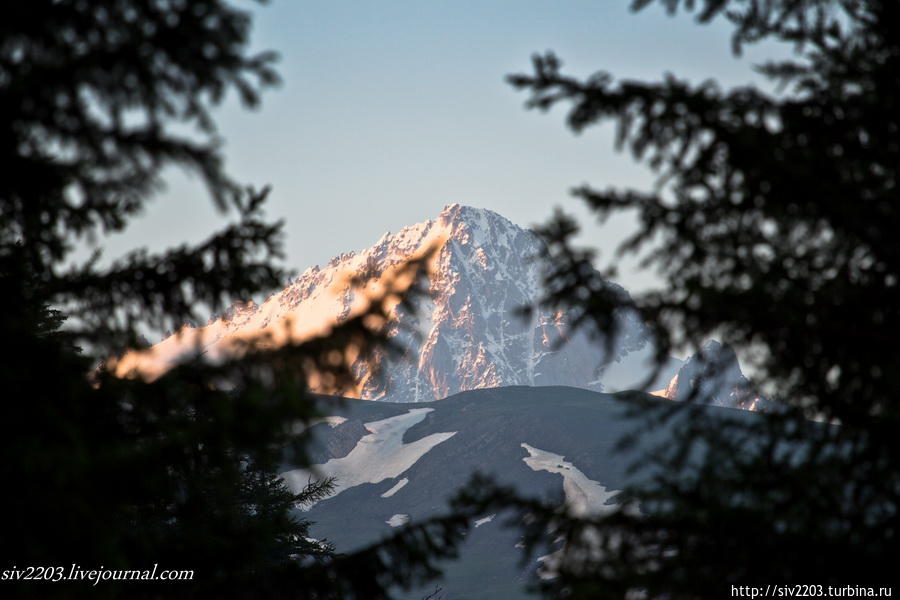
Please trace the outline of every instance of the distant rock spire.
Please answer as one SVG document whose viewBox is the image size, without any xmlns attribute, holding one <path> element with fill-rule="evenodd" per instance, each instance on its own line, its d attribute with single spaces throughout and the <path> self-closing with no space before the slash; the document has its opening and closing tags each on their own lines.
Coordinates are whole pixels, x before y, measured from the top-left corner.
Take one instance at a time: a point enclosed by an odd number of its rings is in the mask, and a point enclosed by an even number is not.
<svg viewBox="0 0 900 600">
<path fill-rule="evenodd" d="M 689 357 L 669 383 L 665 390 L 665 397 L 678 401 L 691 401 L 708 404 L 753 410 L 765 409 L 766 401 L 755 393 L 750 383 L 742 373 L 735 351 L 728 345 L 724 345 L 716 340 L 708 340 L 699 352 Z"/>
</svg>

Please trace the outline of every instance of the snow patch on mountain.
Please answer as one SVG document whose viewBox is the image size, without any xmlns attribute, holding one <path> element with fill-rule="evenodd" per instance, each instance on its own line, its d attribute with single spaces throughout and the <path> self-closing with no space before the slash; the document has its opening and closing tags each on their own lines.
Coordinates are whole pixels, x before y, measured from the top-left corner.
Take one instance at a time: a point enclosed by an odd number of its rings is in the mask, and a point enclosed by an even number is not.
<svg viewBox="0 0 900 600">
<path fill-rule="evenodd" d="M 483 525 L 492 521 L 495 517 L 497 513 L 494 513 L 481 518 L 474 521 L 474 527 L 477 528 Z"/>
<path fill-rule="evenodd" d="M 610 510 L 611 506 L 607 505 L 607 501 L 616 494 L 617 490 L 609 490 L 604 486 L 596 481 L 590 479 L 570 462 L 564 460 L 564 456 L 536 448 L 524 442 L 520 445 L 528 452 L 529 456 L 523 457 L 523 461 L 534 471 L 544 471 L 560 474 L 563 478 L 563 486 L 567 505 L 575 516 L 584 516 Z"/>
<path fill-rule="evenodd" d="M 350 453 L 340 458 L 334 458 L 323 464 L 314 465 L 309 469 L 299 469 L 282 472 L 281 476 L 293 493 L 299 493 L 309 481 L 331 477 L 335 478 L 333 497 L 345 490 L 364 483 L 376 483 L 399 476 L 435 446 L 451 438 L 457 432 L 445 432 L 432 434 L 413 442 L 404 444 L 402 440 L 404 433 L 413 426 L 422 421 L 433 408 L 417 408 L 400 415 L 363 424 L 370 434 L 362 437 Z"/>
<path fill-rule="evenodd" d="M 522 460 L 534 471 L 546 471 L 562 475 L 566 505 L 573 515 L 580 517 L 595 515 L 612 510 L 612 506 L 606 503 L 619 491 L 608 489 L 598 482 L 590 479 L 570 462 L 564 460 L 564 456 L 533 447 L 526 443 L 520 445 L 530 454 Z M 538 567 L 537 574 L 543 580 L 556 578 L 564 553 L 562 548 L 555 551 L 537 558 Z M 588 529 L 581 533 L 582 542 L 592 553 L 600 551 L 600 538 L 595 531 Z"/>
<path fill-rule="evenodd" d="M 410 521 L 409 515 L 405 514 L 394 514 L 391 518 L 384 522 L 394 528 L 399 527 L 404 525 Z"/>
<path fill-rule="evenodd" d="M 401 479 L 393 486 L 387 491 L 381 494 L 381 498 L 387 498 L 391 497 L 395 494 L 401 489 L 410 481 L 405 477 Z"/>
</svg>

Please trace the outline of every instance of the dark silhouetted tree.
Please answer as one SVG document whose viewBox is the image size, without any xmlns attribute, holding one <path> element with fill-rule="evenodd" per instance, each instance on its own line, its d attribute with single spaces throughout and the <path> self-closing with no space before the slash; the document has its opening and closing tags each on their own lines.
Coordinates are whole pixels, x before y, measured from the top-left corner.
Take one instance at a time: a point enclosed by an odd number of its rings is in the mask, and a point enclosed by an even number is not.
<svg viewBox="0 0 900 600">
<path fill-rule="evenodd" d="M 387 340 L 382 324 L 389 304 L 406 290 L 395 288 L 326 336 L 271 349 L 250 342 L 243 355 L 211 364 L 198 355 L 154 380 L 113 376 L 102 364 L 105 359 L 142 346 L 142 332 L 172 330 L 237 298 L 247 299 L 286 280 L 274 261 L 281 257 L 281 224 L 267 222 L 261 214 L 266 193 L 242 188 L 225 173 L 211 109 L 232 91 L 249 107 L 257 103 L 259 90 L 277 82 L 272 53 L 247 54 L 250 14 L 222 0 L 33 0 L 5 4 L 0 28 L 0 322 L 5 353 L 0 368 L 3 404 L 0 514 L 3 568 L 47 567 L 95 569 L 192 569 L 194 580 L 180 583 L 90 582 L 73 583 L 2 582 L 4 597 L 23 596 L 380 598 L 390 586 L 416 584 L 435 574 L 434 558 L 451 555 L 468 520 L 463 514 L 407 528 L 379 545 L 349 556 L 335 555 L 327 544 L 307 539 L 309 523 L 292 515 L 295 507 L 328 494 L 328 482 L 314 484 L 296 496 L 273 474 L 287 453 L 303 467 L 305 439 L 292 434 L 297 423 L 309 423 L 318 413 L 305 383 L 313 371 L 338 390 L 351 379 L 350 366 L 334 359 L 351 347 L 362 357 Z M 198 174 L 216 205 L 233 222 L 198 245 L 184 245 L 158 254 L 139 249 L 104 266 L 96 257 L 81 264 L 75 259 L 77 246 L 123 230 L 162 186 L 161 172 L 172 165 Z"/>
<path fill-rule="evenodd" d="M 617 144 L 657 172 L 657 186 L 647 191 L 579 187 L 573 191 L 602 219 L 625 210 L 637 215 L 638 227 L 618 252 L 635 255 L 663 277 L 660 289 L 635 296 L 631 304 L 655 329 L 663 355 L 673 348 L 690 350 L 712 335 L 739 349 L 759 389 L 780 406 L 765 416 L 709 410 L 692 402 L 679 404 L 630 395 L 629 400 L 651 427 L 669 425 L 676 435 L 646 455 L 637 468 L 656 474 L 623 490 L 621 507 L 603 518 L 576 519 L 561 509 L 497 495 L 532 515 L 531 543 L 546 541 L 546 526 L 566 541 L 559 578 L 541 584 L 549 596 L 572 598 L 708 598 L 730 596 L 732 585 L 805 584 L 827 585 L 876 585 L 892 581 L 900 545 L 900 354 L 896 339 L 900 326 L 900 200 L 897 187 L 900 164 L 900 5 L 894 0 L 663 0 L 670 13 L 696 10 L 700 24 L 723 18 L 734 25 L 733 50 L 764 40 L 792 45 L 792 59 L 761 64 L 757 69 L 774 83 L 770 92 L 753 86 L 725 89 L 712 80 L 695 85 L 671 75 L 658 82 L 619 80 L 604 71 L 583 79 L 566 75 L 554 54 L 536 56 L 533 73 L 511 76 L 511 84 L 530 93 L 529 107 L 542 109 L 568 104 L 568 124 L 576 133 L 608 120 L 617 125 Z M 623 303 L 601 281 L 615 270 L 594 271 L 595 253 L 572 242 L 578 224 L 559 213 L 544 229 L 554 263 L 549 301 L 606 326 L 612 310 Z M 636 0 L 635 10 L 653 3 Z"/>
</svg>

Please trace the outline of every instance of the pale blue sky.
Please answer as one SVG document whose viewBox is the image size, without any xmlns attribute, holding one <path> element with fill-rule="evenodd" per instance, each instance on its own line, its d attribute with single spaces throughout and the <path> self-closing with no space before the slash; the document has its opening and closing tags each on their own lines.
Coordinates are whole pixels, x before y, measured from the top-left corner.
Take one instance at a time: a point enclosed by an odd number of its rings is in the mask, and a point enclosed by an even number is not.
<svg viewBox="0 0 900 600">
<path fill-rule="evenodd" d="M 524 227 L 545 220 L 556 204 L 583 215 L 567 191 L 577 183 L 647 187 L 653 182 L 649 172 L 612 148 L 610 126 L 575 136 L 565 128 L 561 110 L 548 114 L 524 110 L 525 94 L 513 90 L 503 79 L 508 73 L 530 71 L 530 55 L 552 49 L 564 60 L 568 72 L 585 75 L 602 68 L 624 78 L 657 79 L 667 71 L 697 81 L 713 76 L 725 86 L 760 81 L 751 68 L 759 49 L 738 60 L 731 55 L 728 24 L 697 25 L 689 14 L 670 18 L 658 5 L 637 14 L 629 13 L 626 0 L 393 1 L 277 0 L 255 11 L 254 47 L 279 51 L 282 86 L 265 94 L 260 110 L 246 111 L 230 103 L 217 112 L 229 170 L 244 182 L 273 185 L 268 215 L 287 219 L 287 266 L 299 272 L 340 252 L 365 248 L 386 232 L 436 215 L 445 204 L 456 202 L 492 209 Z M 196 183 L 173 171 L 166 191 L 126 233 L 108 244 L 110 255 L 140 244 L 158 248 L 204 237 L 222 222 Z M 605 250 L 622 237 L 624 222 L 587 230 L 586 238 Z M 621 280 L 627 287 L 640 287 L 650 280 L 624 269 Z"/>
</svg>

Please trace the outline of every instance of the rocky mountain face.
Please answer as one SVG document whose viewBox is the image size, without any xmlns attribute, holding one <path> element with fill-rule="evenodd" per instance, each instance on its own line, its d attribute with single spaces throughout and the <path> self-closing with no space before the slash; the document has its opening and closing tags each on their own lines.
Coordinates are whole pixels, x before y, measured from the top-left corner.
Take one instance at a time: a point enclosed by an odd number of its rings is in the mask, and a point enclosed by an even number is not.
<svg viewBox="0 0 900 600">
<path fill-rule="evenodd" d="M 412 311 L 398 304 L 392 315 L 392 335 L 404 350 L 399 357 L 380 356 L 374 361 L 382 366 L 380 378 L 373 376 L 373 364 L 359 362 L 354 367 L 359 382 L 354 397 L 405 403 L 437 400 L 462 391 L 516 385 L 540 386 L 565 385 L 600 391 L 631 389 L 642 383 L 650 369 L 653 347 L 646 329 L 633 314 L 619 314 L 620 332 L 608 357 L 601 341 L 581 330 L 574 332 L 568 328 L 566 314 L 535 307 L 542 293 L 541 241 L 535 233 L 517 226 L 495 212 L 452 203 L 435 218 L 384 235 L 372 246 L 357 253 L 340 254 L 325 266 L 308 268 L 295 281 L 260 304 L 238 303 L 202 327 L 187 326 L 145 352 L 124 357 L 119 361 L 119 371 L 137 370 L 151 377 L 160 374 L 186 353 L 200 349 L 212 360 L 227 353 L 239 340 L 267 330 L 276 341 L 287 322 L 294 340 L 318 334 L 358 311 L 366 302 L 365 291 L 353 287 L 352 277 L 375 280 L 431 247 L 439 248 L 432 259 L 427 293 L 414 298 Z M 662 389 L 675 376 L 672 399 L 678 395 L 681 362 L 673 358 L 649 389 Z M 517 310 L 527 305 L 535 308 L 528 318 L 519 316 Z M 609 283 L 623 295 L 627 291 Z M 719 393 L 715 399 L 728 403 Z"/>
<path fill-rule="evenodd" d="M 399 340 L 406 350 L 401 358 L 388 364 L 381 380 L 369 376 L 369 365 L 359 364 L 360 380 L 365 382 L 359 397 L 404 402 L 434 401 L 465 390 L 516 385 L 573 385 L 597 390 L 604 389 L 602 367 L 645 347 L 647 334 L 636 318 L 620 315 L 622 334 L 618 337 L 612 357 L 605 358 L 599 344 L 584 332 L 571 333 L 564 314 L 537 308 L 528 319 L 518 316 L 518 308 L 535 305 L 541 296 L 540 240 L 534 233 L 518 227 L 494 212 L 451 204 L 436 218 L 386 236 L 362 254 L 377 264 L 406 259 L 420 248 L 426 240 L 438 235 L 447 238 L 436 259 L 427 297 L 418 302 L 413 313 L 398 307 L 396 319 L 420 333 L 420 339 L 394 328 Z"/>
<path fill-rule="evenodd" d="M 670 399 L 680 401 L 692 401 L 719 406 L 738 408 L 749 410 L 763 410 L 768 408 L 767 401 L 755 393 L 749 381 L 744 377 L 733 349 L 714 340 L 709 340 L 704 345 L 701 351 L 691 356 L 681 367 L 666 387 L 662 395 Z"/>
</svg>

